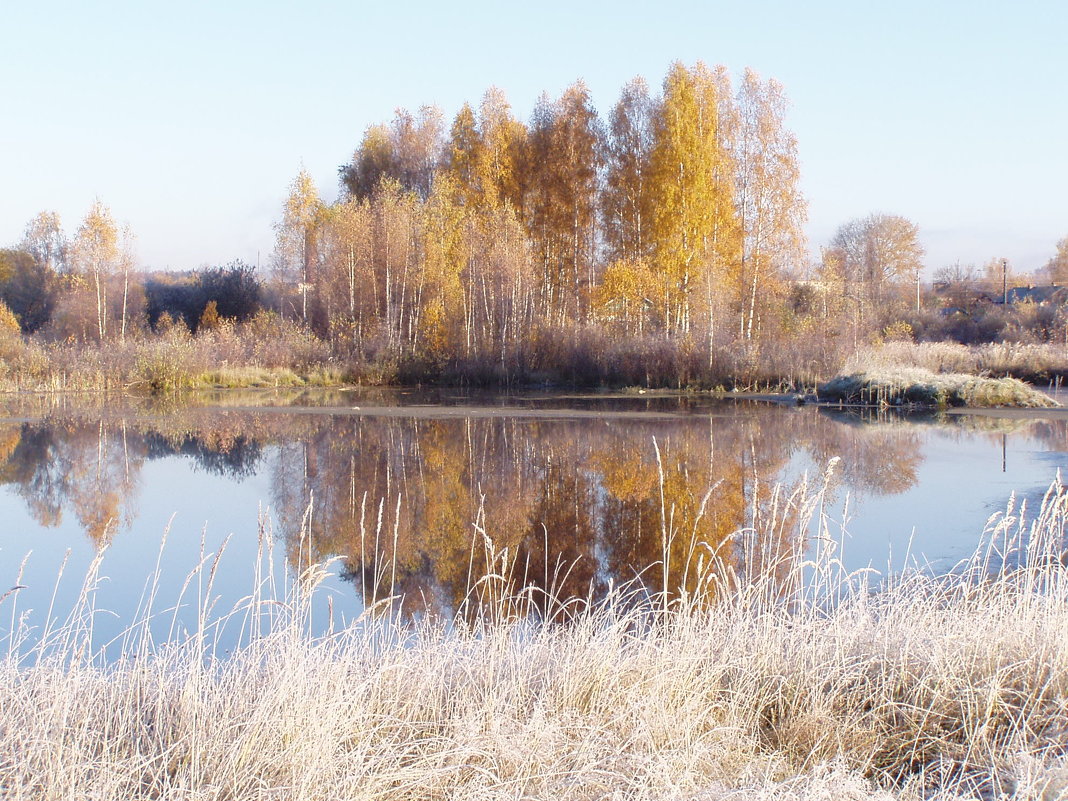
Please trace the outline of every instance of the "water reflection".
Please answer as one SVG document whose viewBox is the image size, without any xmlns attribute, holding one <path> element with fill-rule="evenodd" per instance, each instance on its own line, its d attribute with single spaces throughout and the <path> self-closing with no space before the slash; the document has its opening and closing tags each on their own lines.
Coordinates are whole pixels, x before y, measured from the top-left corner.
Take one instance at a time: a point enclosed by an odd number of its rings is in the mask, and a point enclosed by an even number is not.
<svg viewBox="0 0 1068 801">
<path fill-rule="evenodd" d="M 277 530 L 291 564 L 341 556 L 345 576 L 366 605 L 388 596 L 400 596 L 405 613 L 453 612 L 470 598 L 475 579 L 488 572 L 508 575 L 514 588 L 533 588 L 535 598 L 585 597 L 636 577 L 651 591 L 692 592 L 698 579 L 697 565 L 720 559 L 733 576 L 781 571 L 802 551 L 806 534 L 790 495 L 805 469 L 819 472 L 833 456 L 841 459 L 835 492 L 880 495 L 902 493 L 915 485 L 923 458 L 923 425 L 946 427 L 946 421 L 863 416 L 809 408 L 797 409 L 674 398 L 601 402 L 570 399 L 518 406 L 352 406 L 280 408 L 189 408 L 162 415 L 143 409 L 80 414 L 63 411 L 0 426 L 0 482 L 16 492 L 40 527 L 54 527 L 71 515 L 94 545 L 105 545 L 135 522 L 143 467 L 154 460 L 181 458 L 227 482 L 255 475 L 267 477 Z M 1002 421 L 955 417 L 948 429 L 963 437 L 1001 437 L 1007 428 L 1025 428 L 1052 450 L 1068 449 L 1065 420 Z M 772 519 L 776 524 L 745 550 L 734 533 Z"/>
<path fill-rule="evenodd" d="M 14 485 L 19 496 L 24 500 L 33 519 L 43 527 L 55 527 L 61 522 L 64 512 L 75 515 L 86 535 L 97 545 L 106 544 L 118 529 L 128 527 L 135 517 L 139 475 L 145 456 L 144 439 L 138 435 L 130 436 L 125 422 L 115 425 L 67 420 L 7 426 L 0 430 L 4 459 L 0 474 L 0 483 Z"/>
</svg>

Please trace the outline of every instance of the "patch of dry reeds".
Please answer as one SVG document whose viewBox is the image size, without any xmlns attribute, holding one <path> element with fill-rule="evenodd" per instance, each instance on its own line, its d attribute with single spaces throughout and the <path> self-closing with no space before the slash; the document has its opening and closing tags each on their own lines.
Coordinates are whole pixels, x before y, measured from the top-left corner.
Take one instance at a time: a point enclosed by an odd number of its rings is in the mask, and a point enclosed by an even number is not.
<svg viewBox="0 0 1068 801">
<path fill-rule="evenodd" d="M 269 387 L 342 384 L 347 376 L 330 354 L 329 346 L 301 325 L 265 312 L 238 326 L 228 321 L 194 336 L 179 323 L 159 333 L 135 329 L 127 338 L 98 341 L 47 342 L 32 337 L 0 336 L 0 391 L 33 392 L 127 392 L 162 395 L 193 388 Z"/>
<path fill-rule="evenodd" d="M 854 404 L 886 406 L 913 405 L 942 408 L 952 406 L 979 408 L 998 407 L 1043 408 L 1055 407 L 1060 405 L 1049 396 L 1014 378 L 992 378 L 960 373 L 936 373 L 922 368 L 893 366 L 881 369 L 852 373 L 836 377 L 819 388 L 819 399 Z"/>
<path fill-rule="evenodd" d="M 101 563 L 93 563 L 78 608 L 37 630 L 26 629 L 13 605 L 6 657 L 0 659 L 0 784 L 5 799 L 441 799 L 780 799 L 971 798 L 1009 792 L 1020 798 L 1061 799 L 1068 784 L 1068 570 L 1064 558 L 1068 493 L 1056 483 L 1031 521 L 1013 505 L 991 524 L 975 557 L 944 578 L 916 570 L 877 582 L 866 574 L 846 574 L 837 559 L 820 489 L 782 496 L 777 512 L 736 537 L 731 547 L 744 550 L 778 526 L 793 525 L 816 536 L 810 548 L 744 577 L 701 543 L 692 543 L 689 563 L 672 569 L 696 571 L 698 591 L 678 599 L 618 590 L 603 602 L 572 605 L 549 623 L 527 589 L 509 578 L 507 554 L 492 554 L 484 578 L 472 582 L 472 604 L 453 620 L 401 621 L 387 601 L 349 625 L 314 633 L 310 621 L 324 567 L 312 564 L 289 583 L 274 584 L 258 559 L 253 592 L 232 613 L 211 613 L 215 556 L 206 555 L 185 586 L 204 588 L 191 602 L 203 611 L 190 632 L 153 637 L 162 613 L 151 582 L 141 612 L 121 641 L 121 655 L 105 659 L 93 639 L 93 593 Z M 212 634 L 225 626 L 243 633 L 231 654 L 217 652 Z M 661 509 L 666 554 L 674 537 L 671 510 Z"/>
<path fill-rule="evenodd" d="M 976 345 L 966 345 L 950 342 L 929 342 L 890 341 L 863 350 L 848 361 L 843 368 L 844 373 L 883 370 L 890 368 L 904 367 L 925 369 L 935 373 L 966 373 L 980 376 L 1001 377 L 1013 377 L 1033 383 L 1046 383 L 1068 376 L 1068 348 L 1053 343 L 1037 344 L 1005 342 Z"/>
</svg>

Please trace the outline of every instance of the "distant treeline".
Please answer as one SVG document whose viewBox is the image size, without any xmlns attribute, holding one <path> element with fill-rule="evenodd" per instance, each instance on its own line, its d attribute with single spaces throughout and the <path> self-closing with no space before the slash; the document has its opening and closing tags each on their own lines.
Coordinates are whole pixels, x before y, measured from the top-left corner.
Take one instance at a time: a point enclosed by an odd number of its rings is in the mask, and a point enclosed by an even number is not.
<svg viewBox="0 0 1068 801">
<path fill-rule="evenodd" d="M 638 78 L 627 85 L 607 120 L 599 118 L 584 83 L 576 83 L 555 100 L 543 95 L 527 124 L 515 118 L 501 90 L 489 89 L 477 109 L 465 104 L 447 131 L 441 113 L 430 106 L 368 129 L 351 161 L 340 168 L 342 199 L 327 207 L 304 171 L 295 179 L 280 220 L 268 302 L 278 314 L 305 322 L 317 335 L 357 355 L 386 352 L 431 357 L 493 358 L 543 329 L 594 324 L 624 335 L 656 334 L 710 344 L 757 339 L 764 331 L 779 328 L 774 316 L 784 282 L 803 264 L 805 204 L 798 189 L 796 141 L 785 125 L 786 97 L 778 84 L 747 72 L 735 90 L 725 69 L 674 64 L 657 96 Z M 165 312 L 194 330 L 211 300 L 220 318 L 248 316 L 253 281 L 245 269 L 207 271 L 189 279 L 137 281 L 125 233 L 98 201 L 72 239 L 65 239 L 56 214 L 39 214 L 7 261 L 16 273 L 34 269 L 57 277 L 31 304 L 16 295 L 17 278 L 4 298 L 27 334 L 45 330 L 58 338 L 103 339 L 155 324 Z"/>
<path fill-rule="evenodd" d="M 29 224 L 25 238 L 17 247 L 0 249 L 0 300 L 17 320 L 22 334 L 37 334 L 56 339 L 103 340 L 117 334 L 124 339 L 129 332 L 155 328 L 162 315 L 181 321 L 194 333 L 208 305 L 213 304 L 219 318 L 245 321 L 264 307 L 265 295 L 263 282 L 254 267 L 237 260 L 225 266 L 182 272 L 146 272 L 134 270 L 129 252 L 118 246 L 119 229 L 115 226 L 106 207 L 96 203 L 73 239 L 67 240 L 60 228 L 57 214 L 44 212 Z"/>
<path fill-rule="evenodd" d="M 1027 316 L 1000 307 L 983 309 L 981 322 L 969 311 L 946 313 L 947 293 L 920 293 L 921 249 L 916 225 L 898 215 L 874 214 L 843 223 L 815 265 L 807 257 L 796 139 L 786 124 L 787 99 L 781 85 L 747 70 L 735 85 L 724 68 L 675 63 L 656 93 L 640 77 L 627 84 L 606 118 L 601 118 L 581 80 L 555 98 L 543 94 L 526 123 L 515 116 L 502 91 L 491 87 L 476 107 L 465 103 L 449 125 L 436 107 L 397 111 L 391 123 L 369 126 L 350 160 L 339 168 L 341 197 L 326 205 L 306 170 L 293 180 L 276 226 L 277 243 L 268 274 L 240 262 L 179 274 L 138 272 L 128 234 L 98 200 L 72 236 L 65 236 L 56 213 L 43 212 L 28 224 L 22 243 L 0 253 L 0 328 L 71 345 L 146 338 L 180 326 L 193 335 L 225 325 L 237 337 L 274 337 L 270 362 L 297 341 L 305 364 L 311 353 L 324 354 L 330 369 L 393 380 L 479 381 L 556 380 L 586 383 L 715 384 L 821 374 L 873 339 L 952 336 L 973 331 L 986 338 L 1055 339 L 1064 322 L 1059 311 Z M 230 338 L 228 348 L 247 355 L 258 349 Z"/>
</svg>

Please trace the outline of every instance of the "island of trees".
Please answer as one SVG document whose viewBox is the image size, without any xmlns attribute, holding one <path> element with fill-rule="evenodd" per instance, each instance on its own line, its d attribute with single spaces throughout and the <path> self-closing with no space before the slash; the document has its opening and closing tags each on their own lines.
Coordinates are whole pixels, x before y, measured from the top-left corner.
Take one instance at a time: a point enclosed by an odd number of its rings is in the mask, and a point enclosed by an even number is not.
<svg viewBox="0 0 1068 801">
<path fill-rule="evenodd" d="M 465 104 L 449 124 L 436 107 L 397 111 L 391 122 L 368 128 L 349 162 L 339 167 L 341 197 L 327 205 L 304 169 L 293 180 L 276 226 L 277 242 L 271 268 L 262 272 L 241 262 L 183 273 L 141 271 L 133 259 L 132 237 L 97 200 L 72 235 L 65 235 L 57 214 L 45 211 L 29 222 L 22 242 L 0 252 L 0 320 L 5 382 L 18 388 L 137 385 L 159 390 L 196 382 L 316 381 L 517 383 L 528 382 L 668 386 L 806 385 L 836 369 L 844 357 L 883 339 L 1068 341 L 1068 318 L 1059 299 L 1008 293 L 1037 279 L 1015 275 L 1001 258 L 983 267 L 948 265 L 924 286 L 917 226 L 901 215 L 873 214 L 845 222 L 812 264 L 803 232 L 807 205 L 800 191 L 797 141 L 786 125 L 787 100 L 782 86 L 748 70 L 735 83 L 724 68 L 675 63 L 655 94 L 640 77 L 627 84 L 606 119 L 599 116 L 581 80 L 555 98 L 543 94 L 526 124 L 515 116 L 502 90 L 490 88 L 476 107 Z M 1051 285 L 1068 276 L 1067 238 L 1038 280 Z"/>
</svg>

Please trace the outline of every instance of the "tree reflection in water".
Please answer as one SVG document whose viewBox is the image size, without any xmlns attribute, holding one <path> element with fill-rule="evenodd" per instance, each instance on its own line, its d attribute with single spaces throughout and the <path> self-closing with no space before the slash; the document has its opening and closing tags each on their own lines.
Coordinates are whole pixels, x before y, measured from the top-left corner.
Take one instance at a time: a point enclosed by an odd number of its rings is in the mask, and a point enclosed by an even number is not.
<svg viewBox="0 0 1068 801">
<path fill-rule="evenodd" d="M 0 425 L 0 482 L 13 488 L 41 527 L 54 527 L 69 513 L 94 543 L 103 545 L 135 520 L 141 470 L 146 461 L 183 456 L 225 481 L 266 474 L 279 536 L 292 564 L 341 556 L 345 574 L 366 604 L 394 595 L 405 614 L 451 613 L 489 589 L 475 580 L 484 574 L 507 572 L 508 591 L 527 590 L 534 601 L 602 596 L 610 586 L 635 579 L 649 592 L 693 593 L 700 578 L 697 566 L 718 562 L 736 582 L 753 573 L 785 573 L 808 535 L 789 496 L 805 467 L 819 473 L 832 457 L 841 457 L 838 492 L 901 493 L 915 484 L 922 454 L 918 427 L 898 419 L 864 420 L 805 409 L 725 404 L 698 412 L 668 415 L 510 416 L 505 408 L 480 414 L 418 412 L 371 415 L 197 409 L 165 415 L 62 416 Z M 1030 424 L 1029 432 L 1058 450 L 1068 447 L 1065 421 L 1046 420 Z M 734 534 L 773 518 L 777 525 L 753 539 Z"/>
</svg>

